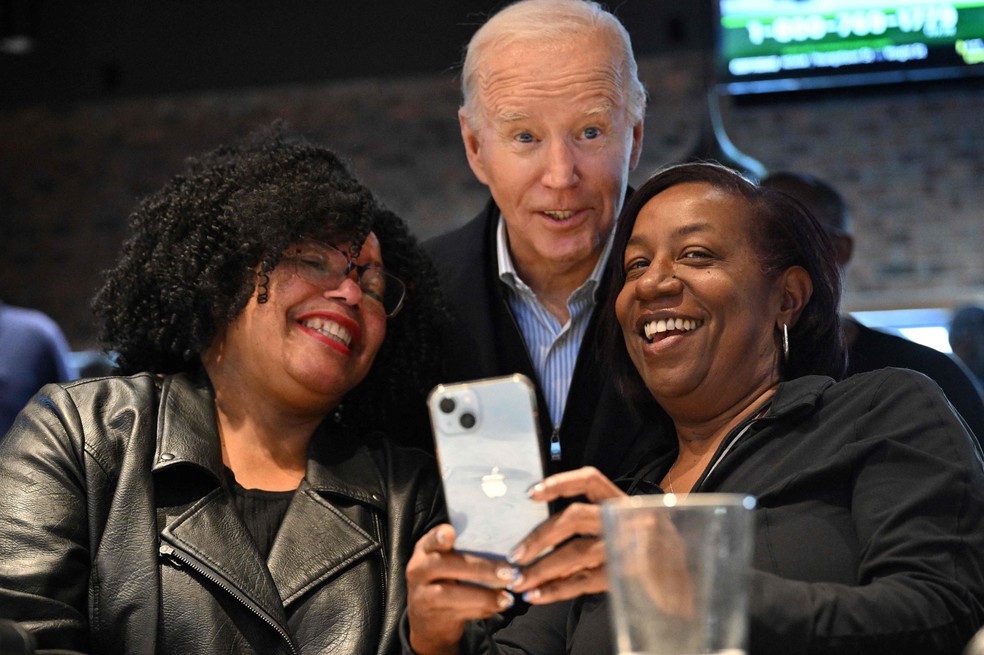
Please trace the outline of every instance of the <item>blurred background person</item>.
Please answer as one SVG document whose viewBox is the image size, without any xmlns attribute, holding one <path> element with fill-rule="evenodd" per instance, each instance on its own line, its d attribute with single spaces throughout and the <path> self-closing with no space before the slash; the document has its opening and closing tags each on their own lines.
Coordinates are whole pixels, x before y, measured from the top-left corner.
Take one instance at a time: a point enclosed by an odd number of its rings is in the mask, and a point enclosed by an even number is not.
<svg viewBox="0 0 984 655">
<path fill-rule="evenodd" d="M 0 300 L 0 438 L 11 426 L 17 414 L 34 394 L 45 384 L 53 382 L 65 382 L 77 378 L 77 372 L 70 363 L 69 347 L 61 329 L 55 321 L 41 311 L 10 305 Z"/>
<path fill-rule="evenodd" d="M 116 353 L 121 375 L 45 386 L 0 444 L 0 614 L 34 633 L 39 648 L 104 653 L 391 653 L 397 648 L 396 627 L 405 606 L 404 567 L 418 538 L 444 515 L 432 458 L 419 451 L 398 448 L 378 430 L 390 416 L 398 426 L 402 396 L 433 386 L 438 343 L 435 326 L 442 312 L 432 267 L 401 219 L 381 206 L 334 153 L 277 129 L 188 161 L 187 170 L 140 203 L 130 218 L 131 235 L 94 301 L 102 344 Z"/>
<path fill-rule="evenodd" d="M 949 326 L 949 343 L 953 352 L 977 378 L 980 383 L 984 385 L 984 308 L 977 306 L 963 306 L 956 310 Z"/>
<path fill-rule="evenodd" d="M 984 393 L 978 383 L 960 362 L 934 349 L 898 336 L 867 327 L 846 313 L 841 313 L 841 321 L 848 350 L 847 376 L 890 366 L 908 368 L 923 373 L 938 383 L 950 401 L 966 421 L 979 441 L 984 437 Z M 854 243 L 848 207 L 843 197 L 832 185 L 813 175 L 801 172 L 779 171 L 768 175 L 761 184 L 774 188 L 790 195 L 809 209 L 820 221 L 834 245 L 838 265 L 843 273 L 852 258 Z"/>
</svg>

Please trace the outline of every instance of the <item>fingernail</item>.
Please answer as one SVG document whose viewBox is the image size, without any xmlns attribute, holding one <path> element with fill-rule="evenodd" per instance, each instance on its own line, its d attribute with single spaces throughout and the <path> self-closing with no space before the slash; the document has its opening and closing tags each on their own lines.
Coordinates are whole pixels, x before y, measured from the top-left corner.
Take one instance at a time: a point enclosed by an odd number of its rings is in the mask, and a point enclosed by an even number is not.
<svg viewBox="0 0 984 655">
<path fill-rule="evenodd" d="M 532 485 L 527 491 L 527 496 L 530 497 L 535 493 L 544 491 L 545 487 L 543 483 L 542 482 Z"/>
<path fill-rule="evenodd" d="M 519 570 L 514 567 L 503 566 L 498 568 L 496 571 L 496 576 L 501 580 L 505 582 L 515 582 L 518 577 L 521 577 Z"/>
<path fill-rule="evenodd" d="M 518 563 L 525 554 L 526 550 L 525 546 L 519 545 L 512 551 L 511 551 L 507 557 L 508 561 L 513 564 Z"/>
<path fill-rule="evenodd" d="M 448 538 L 447 531 L 443 529 L 439 529 L 437 533 L 437 540 L 440 545 L 445 546 L 448 542 Z"/>
<path fill-rule="evenodd" d="M 507 592 L 501 592 L 498 596 L 497 605 L 500 610 L 504 610 L 512 607 L 515 601 L 513 595 Z"/>
<path fill-rule="evenodd" d="M 538 589 L 532 589 L 523 593 L 522 596 L 523 600 L 527 602 L 532 602 L 538 600 L 541 596 L 541 591 Z"/>
</svg>

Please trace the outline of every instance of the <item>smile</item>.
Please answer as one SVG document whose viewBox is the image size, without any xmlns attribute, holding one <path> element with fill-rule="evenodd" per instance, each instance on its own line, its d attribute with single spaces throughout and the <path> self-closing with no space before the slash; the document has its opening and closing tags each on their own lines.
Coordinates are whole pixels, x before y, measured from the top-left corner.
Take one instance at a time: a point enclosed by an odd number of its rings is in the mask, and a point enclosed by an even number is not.
<svg viewBox="0 0 984 655">
<path fill-rule="evenodd" d="M 703 325 L 704 321 L 695 319 L 670 318 L 651 321 L 642 326 L 646 340 L 652 342 L 657 335 L 664 336 L 669 336 L 665 333 L 680 332 L 689 332 Z"/>
<path fill-rule="evenodd" d="M 572 217 L 576 212 L 572 210 L 546 210 L 541 213 L 556 221 L 563 221 L 568 219 Z"/>
<path fill-rule="evenodd" d="M 319 317 L 312 317 L 299 322 L 305 327 L 337 342 L 347 347 L 351 344 L 352 338 L 351 332 L 340 324 L 336 322 Z"/>
</svg>

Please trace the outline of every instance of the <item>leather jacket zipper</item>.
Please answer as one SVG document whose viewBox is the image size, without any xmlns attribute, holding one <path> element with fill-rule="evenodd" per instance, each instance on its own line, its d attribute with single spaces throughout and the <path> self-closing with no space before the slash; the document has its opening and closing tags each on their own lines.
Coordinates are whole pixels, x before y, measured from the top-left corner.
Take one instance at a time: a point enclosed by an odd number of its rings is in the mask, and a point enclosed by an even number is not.
<svg viewBox="0 0 984 655">
<path fill-rule="evenodd" d="M 290 636 L 269 614 L 241 592 L 215 573 L 200 563 L 196 559 L 185 553 L 177 550 L 168 544 L 161 543 L 159 550 L 161 557 L 170 560 L 179 568 L 187 566 L 211 582 L 224 590 L 264 622 L 273 628 L 283 639 L 288 646 L 291 653 L 295 655 L 299 653 Z"/>
</svg>

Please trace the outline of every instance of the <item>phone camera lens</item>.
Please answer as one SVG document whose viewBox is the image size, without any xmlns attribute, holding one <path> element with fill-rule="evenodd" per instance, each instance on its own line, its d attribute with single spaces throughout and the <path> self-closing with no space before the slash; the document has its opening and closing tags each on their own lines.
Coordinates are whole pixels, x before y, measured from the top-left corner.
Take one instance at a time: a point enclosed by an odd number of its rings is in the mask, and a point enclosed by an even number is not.
<svg viewBox="0 0 984 655">
<path fill-rule="evenodd" d="M 462 427 L 468 429 L 472 428 L 476 424 L 476 420 L 475 415 L 469 412 L 465 412 L 460 416 L 459 421 Z"/>
<path fill-rule="evenodd" d="M 440 400 L 439 407 L 442 412 L 449 414 L 455 410 L 456 404 L 454 400 L 449 397 L 445 397 Z"/>
</svg>

